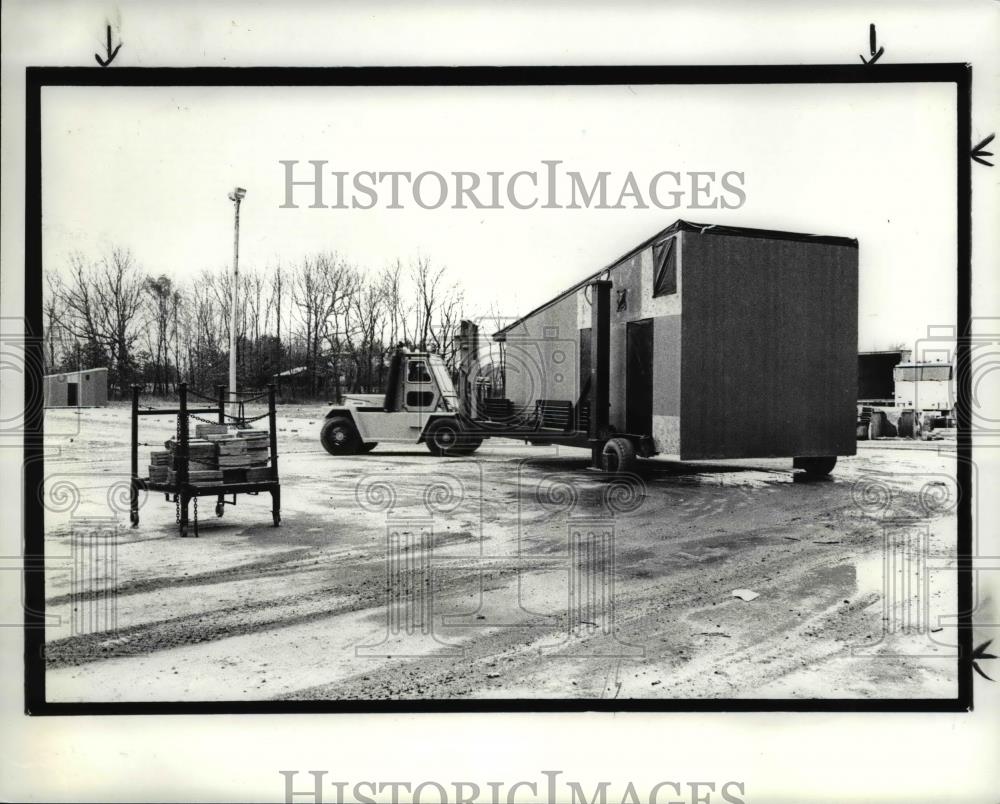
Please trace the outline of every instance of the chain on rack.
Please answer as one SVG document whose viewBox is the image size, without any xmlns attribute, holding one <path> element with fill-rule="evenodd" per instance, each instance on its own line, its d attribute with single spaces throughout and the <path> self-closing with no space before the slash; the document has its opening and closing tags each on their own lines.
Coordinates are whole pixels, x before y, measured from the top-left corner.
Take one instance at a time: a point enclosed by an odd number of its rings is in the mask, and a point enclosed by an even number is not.
<svg viewBox="0 0 1000 804">
<path fill-rule="evenodd" d="M 214 403 L 217 402 L 217 398 L 208 396 L 196 391 L 192 388 L 188 388 L 186 393 L 190 396 L 193 396 L 201 400 Z"/>
</svg>

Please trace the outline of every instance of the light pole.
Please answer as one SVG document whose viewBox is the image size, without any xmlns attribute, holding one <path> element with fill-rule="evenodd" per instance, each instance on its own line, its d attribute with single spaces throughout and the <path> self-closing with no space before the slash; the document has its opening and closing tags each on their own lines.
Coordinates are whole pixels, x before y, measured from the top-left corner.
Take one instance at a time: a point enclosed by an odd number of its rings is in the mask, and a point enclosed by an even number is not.
<svg viewBox="0 0 1000 804">
<path fill-rule="evenodd" d="M 246 194 L 246 189 L 237 187 L 228 194 L 228 198 L 234 202 L 235 213 L 234 218 L 233 268 L 231 300 L 229 372 L 230 414 L 234 422 L 238 412 L 238 402 L 235 394 L 237 386 L 236 382 L 236 351 L 237 337 L 236 333 L 239 272 L 238 268 L 239 248 L 239 222 L 240 204 Z"/>
</svg>

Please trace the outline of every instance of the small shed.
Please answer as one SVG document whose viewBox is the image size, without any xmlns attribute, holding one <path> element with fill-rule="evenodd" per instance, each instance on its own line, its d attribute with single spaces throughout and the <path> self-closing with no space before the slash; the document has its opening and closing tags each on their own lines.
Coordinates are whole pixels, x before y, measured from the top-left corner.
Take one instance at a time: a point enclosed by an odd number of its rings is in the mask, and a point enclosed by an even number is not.
<svg viewBox="0 0 1000 804">
<path fill-rule="evenodd" d="M 44 407 L 83 407 L 106 406 L 108 401 L 108 368 L 94 368 L 44 376 L 43 387 Z"/>
<path fill-rule="evenodd" d="M 678 220 L 608 265 L 495 334 L 504 345 L 505 393 L 515 407 L 527 409 L 540 400 L 567 400 L 579 408 L 587 404 L 591 373 L 593 281 L 610 281 L 608 420 L 613 432 L 651 438 L 656 452 L 685 459 L 854 455 L 856 448 L 858 357 L 858 242 L 850 238 L 698 224 Z"/>
</svg>

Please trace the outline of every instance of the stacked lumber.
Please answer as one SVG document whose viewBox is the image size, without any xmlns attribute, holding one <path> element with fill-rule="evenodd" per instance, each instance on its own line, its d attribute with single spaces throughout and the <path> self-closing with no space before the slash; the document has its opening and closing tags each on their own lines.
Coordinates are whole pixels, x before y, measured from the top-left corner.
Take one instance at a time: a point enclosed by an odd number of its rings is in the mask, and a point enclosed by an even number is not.
<svg viewBox="0 0 1000 804">
<path fill-rule="evenodd" d="M 215 442 L 217 453 L 218 467 L 225 468 L 245 467 L 249 465 L 249 458 L 247 454 L 246 442 L 234 436 L 224 439 L 220 439 Z"/>
<path fill-rule="evenodd" d="M 188 441 L 188 482 L 194 485 L 215 485 L 223 483 L 260 482 L 273 480 L 273 471 L 269 464 L 269 434 L 266 430 L 232 429 L 223 424 L 200 424 L 195 427 L 195 437 Z M 150 466 L 150 481 L 173 484 L 177 482 L 177 453 L 178 445 L 174 438 L 165 442 L 166 450 L 151 453 Z"/>
<path fill-rule="evenodd" d="M 246 478 L 247 482 L 263 482 L 273 480 L 273 472 L 271 466 L 266 466 L 251 467 L 246 470 Z"/>
<path fill-rule="evenodd" d="M 225 435 L 229 432 L 226 424 L 220 424 L 198 423 L 195 428 L 195 436 L 199 439 L 204 439 L 211 435 Z"/>
<path fill-rule="evenodd" d="M 223 473 L 220 469 L 208 470 L 199 470 L 189 469 L 188 482 L 193 485 L 216 485 L 223 482 Z M 168 482 L 175 485 L 177 481 L 177 474 L 175 470 L 168 470 Z"/>
<path fill-rule="evenodd" d="M 189 475 L 196 472 L 218 470 L 217 452 L 213 442 L 205 440 L 193 439 L 188 442 L 188 459 Z"/>
<path fill-rule="evenodd" d="M 266 467 L 269 459 L 269 446 L 268 431 L 254 430 L 247 429 L 238 431 L 238 438 L 242 440 L 246 443 L 246 450 L 249 461 L 248 465 L 251 467 Z M 269 476 L 262 479 L 270 479 Z"/>
<path fill-rule="evenodd" d="M 159 483 L 166 483 L 168 480 L 168 473 L 172 465 L 172 453 L 166 449 L 162 451 L 152 451 L 150 455 L 149 473 L 149 477 L 152 482 Z"/>
<path fill-rule="evenodd" d="M 224 478 L 219 468 L 216 444 L 208 439 L 195 438 L 188 441 L 188 482 L 195 485 L 208 485 L 221 483 Z M 173 456 L 173 467 L 168 470 L 167 482 L 173 485 L 177 482 L 176 468 L 178 464 L 177 455 L 178 444 L 172 439 L 165 443 Z"/>
</svg>

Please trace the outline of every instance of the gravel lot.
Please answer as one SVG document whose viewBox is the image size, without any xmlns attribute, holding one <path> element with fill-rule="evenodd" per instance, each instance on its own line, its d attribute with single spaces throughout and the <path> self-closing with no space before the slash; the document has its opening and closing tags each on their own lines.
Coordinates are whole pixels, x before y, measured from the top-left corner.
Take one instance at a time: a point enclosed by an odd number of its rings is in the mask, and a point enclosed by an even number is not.
<svg viewBox="0 0 1000 804">
<path fill-rule="evenodd" d="M 333 459 L 317 441 L 324 408 L 286 406 L 278 413 L 283 525 L 271 527 L 270 497 L 243 497 L 216 519 L 212 497 L 201 500 L 199 539 L 177 538 L 173 504 L 154 494 L 144 500 L 138 529 L 118 510 L 128 484 L 128 409 L 47 410 L 46 505 L 47 611 L 52 616 L 46 644 L 48 699 L 56 701 L 456 698 L 953 697 L 956 693 L 954 630 L 937 618 L 956 610 L 955 573 L 944 571 L 955 546 L 954 442 L 862 442 L 857 457 L 841 459 L 831 481 L 799 482 L 788 459 L 701 463 L 644 462 L 636 479 L 620 483 L 588 470 L 586 452 L 489 440 L 471 459 L 435 459 L 423 448 L 378 448 L 369 455 Z M 142 420 L 140 463 L 172 433 L 172 418 Z M 896 562 L 883 569 L 887 536 Z M 741 588 L 757 594 L 751 601 L 732 596 Z"/>
</svg>

